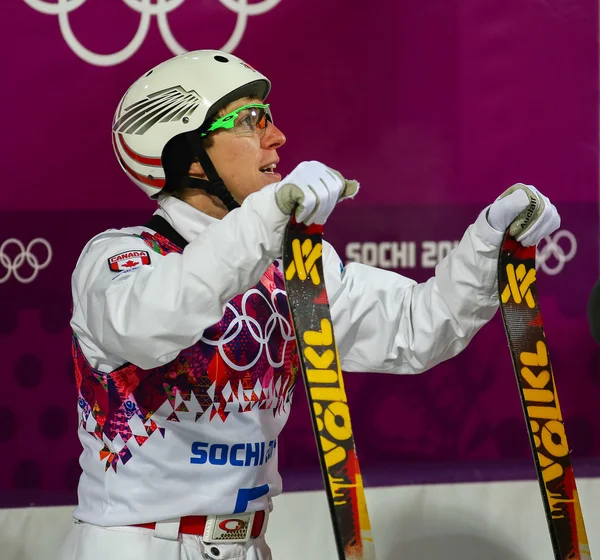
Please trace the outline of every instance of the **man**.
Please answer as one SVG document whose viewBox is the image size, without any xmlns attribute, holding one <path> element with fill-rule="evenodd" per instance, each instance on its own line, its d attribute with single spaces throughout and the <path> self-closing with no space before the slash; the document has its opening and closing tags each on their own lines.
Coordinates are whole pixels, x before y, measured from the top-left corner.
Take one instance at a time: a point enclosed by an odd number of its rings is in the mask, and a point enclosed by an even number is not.
<svg viewBox="0 0 600 560">
<path fill-rule="evenodd" d="M 282 490 L 277 467 L 277 438 L 287 419 L 299 363 L 281 273 L 278 268 L 284 230 L 292 213 L 299 222 L 323 224 L 339 200 L 356 194 L 358 185 L 318 162 L 304 162 L 283 180 L 275 169 L 285 137 L 273 122 L 266 100 L 271 85 L 265 77 L 234 56 L 216 51 L 195 51 L 169 60 L 146 73 L 128 89 L 117 110 L 113 127 L 114 152 L 128 177 L 150 196 L 158 199 L 158 209 L 147 225 L 104 232 L 88 242 L 73 274 L 73 310 L 74 353 L 79 391 L 79 435 L 84 449 L 75 524 L 60 557 L 93 560 L 109 557 L 161 560 L 189 558 L 268 560 L 271 556 L 264 538 L 272 498 Z M 522 243 L 533 244 L 559 227 L 559 216 L 552 204 L 532 187 L 516 185 L 481 214 L 458 246 L 437 268 L 435 277 L 422 285 L 391 272 L 353 263 L 344 268 L 332 246 L 324 245 L 325 276 L 342 364 L 344 370 L 419 373 L 460 352 L 497 309 L 496 261 L 503 231 L 520 215 L 516 222 Z"/>
</svg>

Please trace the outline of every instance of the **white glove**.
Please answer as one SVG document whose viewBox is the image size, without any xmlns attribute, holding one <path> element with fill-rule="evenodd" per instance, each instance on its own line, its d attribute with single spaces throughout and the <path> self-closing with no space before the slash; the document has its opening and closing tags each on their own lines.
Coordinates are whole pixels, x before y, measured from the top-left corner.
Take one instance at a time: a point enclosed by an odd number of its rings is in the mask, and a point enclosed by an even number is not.
<svg viewBox="0 0 600 560">
<path fill-rule="evenodd" d="M 491 227 L 500 232 L 504 232 L 508 227 L 511 234 L 520 243 L 525 246 L 537 245 L 543 238 L 551 234 L 560 227 L 561 220 L 557 210 L 547 197 L 542 194 L 533 186 L 517 183 L 505 191 L 489 208 L 487 214 L 487 220 Z"/>
<path fill-rule="evenodd" d="M 285 214 L 294 214 L 297 222 L 309 225 L 314 223 L 323 225 L 333 210 L 338 201 L 355 196 L 359 186 L 358 182 L 346 180 L 340 173 L 327 167 L 322 163 L 315 161 L 301 162 L 292 172 L 281 181 L 275 185 L 275 196 L 278 207 Z"/>
</svg>

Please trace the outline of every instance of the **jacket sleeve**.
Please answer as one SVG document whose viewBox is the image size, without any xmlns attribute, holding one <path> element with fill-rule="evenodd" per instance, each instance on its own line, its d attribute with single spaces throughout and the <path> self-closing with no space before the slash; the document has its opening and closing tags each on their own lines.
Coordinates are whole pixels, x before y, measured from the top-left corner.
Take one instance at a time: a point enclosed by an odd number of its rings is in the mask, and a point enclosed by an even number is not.
<svg viewBox="0 0 600 560">
<path fill-rule="evenodd" d="M 492 318 L 498 307 L 496 269 L 502 233 L 490 228 L 483 211 L 475 223 L 468 228 L 459 245 L 437 265 L 434 277 L 421 284 L 395 273 L 357 263 L 351 263 L 341 270 L 342 263 L 332 247 L 326 244 L 324 250 L 325 278 L 330 301 L 334 330 L 343 368 L 347 371 L 366 371 L 396 373 L 420 373 L 461 352 L 480 328 Z"/>
<path fill-rule="evenodd" d="M 71 325 L 85 354 L 92 366 L 101 369 L 126 361 L 145 369 L 168 363 L 182 350 L 196 343 L 204 330 L 221 319 L 228 301 L 257 283 L 266 269 L 280 254 L 284 230 L 289 218 L 278 209 L 272 193 L 265 189 L 247 198 L 242 206 L 208 228 L 185 248 L 182 254 L 174 253 L 163 255 L 150 251 L 150 264 L 137 267 L 130 272 L 112 272 L 108 265 L 108 258 L 126 251 L 148 251 L 149 247 L 142 239 L 130 233 L 114 230 L 101 234 L 88 243 L 79 259 L 72 278 L 73 314 Z"/>
</svg>

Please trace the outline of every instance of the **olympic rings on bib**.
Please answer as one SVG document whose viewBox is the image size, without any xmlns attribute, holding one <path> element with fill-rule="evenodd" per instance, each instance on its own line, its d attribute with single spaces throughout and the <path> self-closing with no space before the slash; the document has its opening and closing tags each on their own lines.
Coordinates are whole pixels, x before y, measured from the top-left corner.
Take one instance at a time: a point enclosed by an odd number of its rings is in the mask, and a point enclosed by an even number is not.
<svg viewBox="0 0 600 560">
<path fill-rule="evenodd" d="M 265 295 L 255 288 L 246 291 L 241 302 L 241 313 L 229 302 L 226 307 L 234 316 L 226 330 L 218 340 L 212 340 L 202 335 L 200 340 L 208 345 L 217 347 L 220 355 L 224 362 L 235 371 L 248 371 L 257 363 L 264 353 L 270 366 L 274 368 L 282 367 L 285 359 L 287 346 L 295 340 L 294 331 L 287 317 L 280 313 L 276 301 L 277 295 L 280 294 L 287 298 L 285 291 L 278 289 L 272 291 L 270 303 Z M 228 355 L 227 347 L 242 333 L 250 336 L 259 346 L 256 356 L 246 364 L 234 363 Z M 265 304 L 270 308 L 271 313 L 263 328 L 260 322 L 249 314 L 247 309 L 248 299 L 257 296 L 263 299 Z M 276 329 L 284 342 L 282 346 L 280 355 L 272 356 L 269 343 Z"/>
</svg>

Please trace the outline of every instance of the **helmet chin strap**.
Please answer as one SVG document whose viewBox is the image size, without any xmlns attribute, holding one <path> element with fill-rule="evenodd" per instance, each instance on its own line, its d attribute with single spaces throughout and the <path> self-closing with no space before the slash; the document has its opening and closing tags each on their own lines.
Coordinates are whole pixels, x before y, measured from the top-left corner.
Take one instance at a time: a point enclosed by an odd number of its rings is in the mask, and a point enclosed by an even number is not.
<svg viewBox="0 0 600 560">
<path fill-rule="evenodd" d="M 229 211 L 233 210 L 240 206 L 235 200 L 230 192 L 226 187 L 222 179 L 218 174 L 204 147 L 197 131 L 192 131 L 185 134 L 193 155 L 201 165 L 208 179 L 208 180 L 191 177 L 187 177 L 187 186 L 191 188 L 197 188 L 202 189 L 210 195 L 215 196 L 221 200 Z"/>
</svg>

